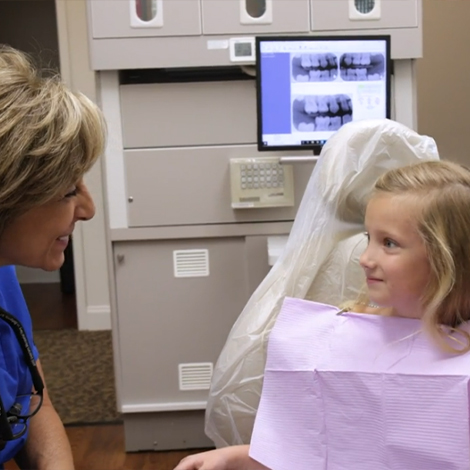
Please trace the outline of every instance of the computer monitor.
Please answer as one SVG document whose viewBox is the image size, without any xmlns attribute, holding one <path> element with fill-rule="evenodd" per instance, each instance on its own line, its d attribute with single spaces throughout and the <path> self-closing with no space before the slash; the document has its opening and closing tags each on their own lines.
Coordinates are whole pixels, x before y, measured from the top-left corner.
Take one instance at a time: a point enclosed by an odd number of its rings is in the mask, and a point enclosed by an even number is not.
<svg viewBox="0 0 470 470">
<path fill-rule="evenodd" d="M 314 154 L 319 154 L 324 143 L 344 124 L 351 121 L 382 118 L 390 118 L 390 78 L 391 70 L 390 47 L 390 36 L 331 36 L 273 37 L 256 37 L 257 96 L 258 146 L 259 151 L 284 150 L 313 150 Z"/>
</svg>

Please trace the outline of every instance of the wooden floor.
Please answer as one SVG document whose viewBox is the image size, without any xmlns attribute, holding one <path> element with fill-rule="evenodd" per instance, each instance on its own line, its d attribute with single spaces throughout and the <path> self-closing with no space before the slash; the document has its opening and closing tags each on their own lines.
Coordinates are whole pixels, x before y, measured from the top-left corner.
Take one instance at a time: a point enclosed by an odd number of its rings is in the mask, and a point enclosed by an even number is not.
<svg viewBox="0 0 470 470">
<path fill-rule="evenodd" d="M 123 425 L 95 425 L 93 426 L 71 426 L 66 428 L 72 447 L 75 462 L 76 470 L 172 470 L 183 457 L 187 455 L 192 451 L 159 452 L 125 453 L 124 448 L 124 432 Z M 22 289 L 32 317 L 34 330 L 52 329 L 77 328 L 77 319 L 75 299 L 74 294 L 62 294 L 59 283 L 53 284 L 23 284 Z M 9 462 L 5 468 L 9 470 L 18 468 L 14 462 Z"/>
<path fill-rule="evenodd" d="M 30 283 L 21 285 L 33 322 L 33 330 L 60 329 L 77 328 L 77 316 L 75 294 L 63 294 L 59 283 Z"/>
<path fill-rule="evenodd" d="M 172 470 L 183 457 L 200 450 L 186 451 L 124 453 L 124 433 L 122 425 L 103 425 L 101 426 L 67 427 L 66 430 L 70 440 L 75 463 L 75 470 Z M 18 468 L 12 460 L 5 465 L 5 470 L 17 470 Z"/>
</svg>

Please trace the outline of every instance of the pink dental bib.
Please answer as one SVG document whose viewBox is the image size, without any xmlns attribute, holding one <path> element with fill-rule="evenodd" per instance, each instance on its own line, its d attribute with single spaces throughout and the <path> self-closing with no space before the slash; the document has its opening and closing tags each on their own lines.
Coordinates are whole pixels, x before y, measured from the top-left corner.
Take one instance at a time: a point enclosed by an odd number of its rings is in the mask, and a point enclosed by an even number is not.
<svg viewBox="0 0 470 470">
<path fill-rule="evenodd" d="M 419 320 L 351 313 L 337 314 L 339 309 L 331 306 L 287 297 L 270 336 L 262 394 L 250 447 L 250 456 L 273 470 L 470 470 L 469 396 L 470 354 L 452 355 L 442 352 L 422 330 Z"/>
</svg>

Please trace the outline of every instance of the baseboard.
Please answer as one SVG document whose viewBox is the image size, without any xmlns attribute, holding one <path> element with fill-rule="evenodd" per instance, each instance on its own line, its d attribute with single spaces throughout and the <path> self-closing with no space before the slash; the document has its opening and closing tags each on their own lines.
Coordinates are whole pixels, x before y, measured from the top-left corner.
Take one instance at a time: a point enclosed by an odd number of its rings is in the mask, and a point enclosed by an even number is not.
<svg viewBox="0 0 470 470">
<path fill-rule="evenodd" d="M 138 404 L 122 404 L 120 411 L 125 414 L 134 413 L 163 412 L 168 411 L 177 411 L 200 410 L 205 410 L 207 406 L 207 401 L 181 402 L 154 403 Z"/>
<path fill-rule="evenodd" d="M 80 325 L 84 324 L 84 328 L 79 328 L 82 330 L 91 330 L 95 331 L 100 330 L 111 330 L 111 311 L 109 305 L 97 305 L 93 306 L 88 306 L 87 308 L 85 321 L 79 321 Z"/>
</svg>

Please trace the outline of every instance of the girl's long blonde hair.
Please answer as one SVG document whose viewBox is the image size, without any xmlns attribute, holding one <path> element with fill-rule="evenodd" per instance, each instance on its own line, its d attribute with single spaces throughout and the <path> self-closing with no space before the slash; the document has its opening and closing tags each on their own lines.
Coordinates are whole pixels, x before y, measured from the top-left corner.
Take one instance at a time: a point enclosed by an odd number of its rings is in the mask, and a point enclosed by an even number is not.
<svg viewBox="0 0 470 470">
<path fill-rule="evenodd" d="M 431 269 L 431 277 L 422 297 L 422 303 L 424 311 L 423 320 L 425 327 L 444 349 L 450 352 L 464 353 L 470 351 L 470 335 L 457 327 L 470 319 L 470 170 L 460 165 L 446 161 L 427 161 L 391 170 L 380 177 L 376 183 L 374 193 L 378 192 L 413 196 L 417 203 L 416 225 L 425 245 Z"/>
</svg>

